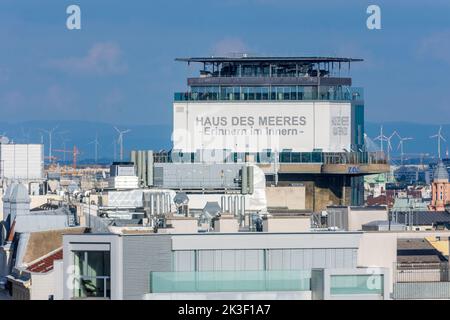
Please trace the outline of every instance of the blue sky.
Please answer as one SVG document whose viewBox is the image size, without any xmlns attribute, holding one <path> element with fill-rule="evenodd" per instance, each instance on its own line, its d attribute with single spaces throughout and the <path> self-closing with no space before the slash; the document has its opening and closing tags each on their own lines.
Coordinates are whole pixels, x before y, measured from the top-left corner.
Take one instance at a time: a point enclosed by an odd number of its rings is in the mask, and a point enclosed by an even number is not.
<svg viewBox="0 0 450 320">
<path fill-rule="evenodd" d="M 186 89 L 186 77 L 196 69 L 174 61 L 175 57 L 245 52 L 260 55 L 333 55 L 365 58 L 365 62 L 352 67 L 354 86 L 364 86 L 366 99 L 366 119 L 371 122 L 402 121 L 438 124 L 450 122 L 450 1 L 439 0 L 427 1 L 367 1 L 345 0 L 316 1 L 272 0 L 215 0 L 163 1 L 81 0 L 77 1 L 51 0 L 1 0 L 0 5 L 0 113 L 3 119 L 10 121 L 86 119 L 121 124 L 170 124 L 173 92 Z M 80 5 L 82 12 L 82 30 L 70 31 L 66 29 L 66 7 L 71 4 Z M 378 4 L 382 11 L 382 30 L 367 30 L 366 25 L 366 9 L 369 4 Z"/>
</svg>

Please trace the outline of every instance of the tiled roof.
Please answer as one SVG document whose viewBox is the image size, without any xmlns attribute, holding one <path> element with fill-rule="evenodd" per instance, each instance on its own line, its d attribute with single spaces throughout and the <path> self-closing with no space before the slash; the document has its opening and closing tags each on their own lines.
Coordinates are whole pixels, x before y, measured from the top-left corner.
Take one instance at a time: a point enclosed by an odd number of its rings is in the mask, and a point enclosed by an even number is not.
<svg viewBox="0 0 450 320">
<path fill-rule="evenodd" d="M 439 263 L 447 261 L 445 257 L 434 247 L 425 239 L 399 239 L 397 242 L 397 259 L 398 263 Z"/>
<path fill-rule="evenodd" d="M 62 248 L 47 256 L 45 256 L 41 259 L 34 263 L 29 266 L 28 265 L 27 271 L 39 273 L 45 273 L 50 271 L 53 270 L 53 264 L 55 260 L 61 260 L 63 257 L 63 250 Z"/>
</svg>

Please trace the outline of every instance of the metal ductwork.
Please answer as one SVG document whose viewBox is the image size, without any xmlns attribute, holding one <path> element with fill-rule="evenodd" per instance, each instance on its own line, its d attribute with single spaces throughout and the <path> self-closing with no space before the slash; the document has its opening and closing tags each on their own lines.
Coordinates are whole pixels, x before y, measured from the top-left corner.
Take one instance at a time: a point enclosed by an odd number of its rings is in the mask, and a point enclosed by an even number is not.
<svg viewBox="0 0 450 320">
<path fill-rule="evenodd" d="M 132 150 L 131 153 L 131 160 L 135 166 L 137 175 L 139 179 L 139 185 L 142 187 L 149 187 L 154 185 L 153 178 L 154 177 L 153 172 L 153 163 L 154 165 L 153 151 L 136 151 Z"/>
</svg>

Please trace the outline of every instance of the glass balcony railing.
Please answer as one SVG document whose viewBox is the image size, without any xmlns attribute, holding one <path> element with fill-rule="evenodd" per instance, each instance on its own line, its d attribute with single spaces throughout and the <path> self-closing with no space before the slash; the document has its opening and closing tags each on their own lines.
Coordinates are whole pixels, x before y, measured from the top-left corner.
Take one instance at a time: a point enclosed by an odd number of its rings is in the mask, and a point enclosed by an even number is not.
<svg viewBox="0 0 450 320">
<path fill-rule="evenodd" d="M 341 164 L 387 164 L 387 158 L 383 152 L 343 152 L 339 153 L 315 152 L 264 152 L 254 153 L 250 152 L 244 153 L 231 152 L 224 150 L 220 153 L 216 150 L 204 150 L 202 156 L 198 153 L 184 153 L 178 150 L 173 150 L 165 155 L 155 154 L 155 162 L 191 163 L 198 163 L 205 159 L 214 159 L 214 161 L 229 163 L 252 162 L 264 164 L 277 163 L 285 164 L 286 163 L 294 163 L 292 164 L 304 163 Z"/>
<path fill-rule="evenodd" d="M 363 88 L 350 88 L 340 91 L 321 91 L 317 92 L 317 90 L 305 92 L 300 89 L 294 89 L 279 91 L 262 90 L 252 92 L 243 90 L 240 86 L 232 89 L 234 90 L 216 92 L 178 92 L 174 94 L 174 101 L 246 101 L 309 101 L 313 100 L 324 101 L 344 101 L 363 100 Z"/>
<path fill-rule="evenodd" d="M 73 298 L 104 298 L 106 299 L 110 298 L 111 291 L 110 290 L 110 277 L 108 276 L 88 277 L 90 276 L 79 276 L 74 278 L 74 291 Z"/>
<path fill-rule="evenodd" d="M 150 272 L 150 287 L 151 293 L 197 292 L 248 292 L 271 291 L 310 291 L 311 272 L 303 270 L 294 270 L 282 271 L 273 270 L 269 271 L 215 271 L 193 272 Z"/>
<path fill-rule="evenodd" d="M 384 289 L 383 275 L 376 274 L 378 275 L 331 275 L 331 279 L 330 292 L 331 295 L 349 295 L 370 294 L 383 295 Z"/>
</svg>

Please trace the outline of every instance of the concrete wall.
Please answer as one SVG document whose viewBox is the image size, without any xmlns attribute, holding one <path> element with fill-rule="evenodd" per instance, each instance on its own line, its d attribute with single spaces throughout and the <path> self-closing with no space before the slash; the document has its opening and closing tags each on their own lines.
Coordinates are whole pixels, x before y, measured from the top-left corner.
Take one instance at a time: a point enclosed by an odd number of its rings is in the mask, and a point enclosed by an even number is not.
<svg viewBox="0 0 450 320">
<path fill-rule="evenodd" d="M 305 210 L 315 211 L 316 212 L 325 210 L 327 206 L 334 205 L 352 205 L 352 190 L 350 177 L 346 175 L 331 175 L 319 174 L 315 175 L 311 174 L 279 174 L 279 187 L 288 187 L 293 183 L 297 184 L 302 183 L 305 189 Z"/>
<path fill-rule="evenodd" d="M 362 233 L 358 232 L 318 232 L 296 233 L 244 233 L 232 234 L 214 233 L 183 235 L 172 235 L 172 250 L 195 250 L 242 249 L 314 249 L 318 248 L 323 249 L 341 249 L 350 248 L 356 250 L 359 246 Z"/>
<path fill-rule="evenodd" d="M 388 214 L 387 209 L 382 209 L 374 208 L 372 209 L 364 207 L 362 210 L 360 207 L 342 206 L 333 206 L 327 208 L 328 216 L 328 227 L 337 227 L 342 230 L 349 231 L 358 231 L 362 230 L 362 225 L 374 221 L 388 221 Z"/>
<path fill-rule="evenodd" d="M 64 235 L 63 240 L 63 279 L 62 283 L 63 297 L 65 300 L 69 300 L 73 298 L 73 276 L 74 270 L 73 266 L 74 260 L 74 255 L 73 251 L 110 251 L 111 267 L 111 277 L 110 281 L 111 287 L 111 299 L 116 300 L 123 299 L 123 254 L 122 239 L 119 235 L 105 234 L 99 234 L 95 235 L 91 234 L 86 234 L 84 235 Z M 142 251 L 138 257 L 143 257 Z"/>
<path fill-rule="evenodd" d="M 55 289 L 55 274 L 54 270 L 50 271 L 51 272 L 40 274 L 42 273 L 32 273 L 31 278 L 30 300 L 48 300 L 50 295 L 54 295 Z"/>
<path fill-rule="evenodd" d="M 358 258 L 357 262 L 359 267 L 378 267 L 387 268 L 390 279 L 394 279 L 393 274 L 393 267 L 397 260 L 397 233 L 381 232 L 367 232 L 362 235 L 358 252 Z M 390 292 L 393 292 L 393 284 L 390 280 Z"/>
<path fill-rule="evenodd" d="M 221 216 L 221 217 L 215 220 L 214 223 L 214 232 L 231 233 L 238 232 L 239 226 L 239 224 L 237 220 L 232 216 Z"/>
<path fill-rule="evenodd" d="M 123 299 L 142 299 L 144 294 L 150 292 L 150 272 L 155 271 L 170 271 L 172 267 L 171 235 L 130 235 L 122 237 L 123 241 L 123 258 L 121 262 L 123 265 Z"/>
<path fill-rule="evenodd" d="M 310 231 L 311 225 L 311 220 L 309 216 L 301 217 L 293 217 L 289 216 L 283 217 L 278 216 L 276 217 L 268 217 L 263 220 L 263 232 L 306 232 Z"/>
<path fill-rule="evenodd" d="M 63 288 L 62 284 L 64 280 L 64 269 L 63 260 L 56 260 L 58 261 L 54 261 L 54 267 L 53 271 L 55 283 L 54 284 L 54 300 L 62 300 L 63 298 Z"/>
<path fill-rule="evenodd" d="M 178 217 L 174 218 L 168 218 L 165 223 L 172 225 L 173 231 L 173 232 L 178 233 L 197 233 L 198 231 L 198 224 L 197 219 L 189 218 Z"/>
<path fill-rule="evenodd" d="M 382 221 L 388 221 L 388 214 L 387 209 L 383 210 L 365 210 L 367 209 L 361 210 L 355 210 L 350 207 L 348 211 L 349 216 L 348 221 L 348 231 L 355 231 L 362 230 L 362 225 L 370 222 L 379 220 Z"/>
<path fill-rule="evenodd" d="M 285 207 L 289 209 L 296 210 L 306 210 L 306 198 L 305 200 L 306 192 L 306 186 L 284 187 L 266 187 L 267 207 Z"/>
</svg>

